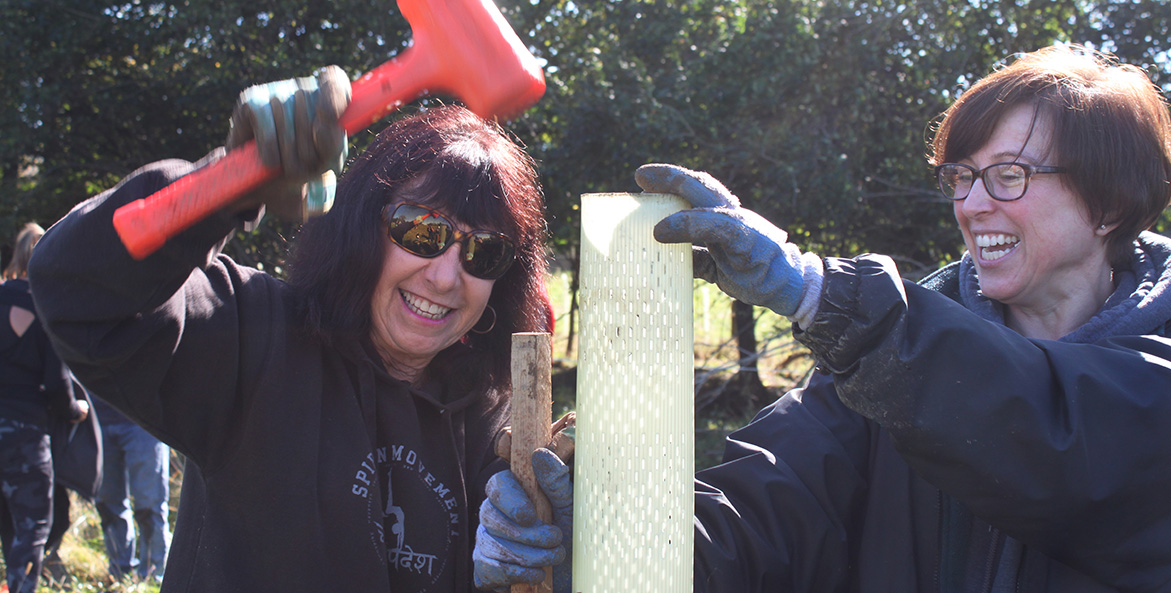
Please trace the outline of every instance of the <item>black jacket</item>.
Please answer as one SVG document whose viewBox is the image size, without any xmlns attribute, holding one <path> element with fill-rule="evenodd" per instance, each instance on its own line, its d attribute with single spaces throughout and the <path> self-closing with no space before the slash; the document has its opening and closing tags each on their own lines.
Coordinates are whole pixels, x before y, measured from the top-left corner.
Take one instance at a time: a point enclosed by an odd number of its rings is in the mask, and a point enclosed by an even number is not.
<svg viewBox="0 0 1171 593">
<path fill-rule="evenodd" d="M 22 335 L 16 335 L 7 320 L 13 306 L 36 314 L 28 280 L 12 279 L 0 285 L 0 356 L 0 417 L 37 427 L 47 432 L 54 421 L 66 421 L 73 415 L 74 395 L 71 375 L 53 349 L 39 319 L 35 319 Z"/>
<path fill-rule="evenodd" d="M 113 189 L 82 204 L 48 231 L 37 247 L 30 269 L 38 306 L 62 356 L 88 388 L 188 458 L 179 513 L 163 587 L 164 592 L 468 591 L 472 537 L 484 483 L 497 466 L 491 444 L 506 417 L 505 401 L 480 392 L 455 392 L 450 384 L 438 383 L 419 391 L 387 375 L 365 342 L 327 348 L 303 335 L 289 286 L 261 272 L 240 266 L 217 252 L 236 221 L 214 216 L 188 230 L 142 262 L 130 259 L 110 224 L 115 207 L 150 194 L 191 170 L 189 162 L 164 161 L 137 171 Z"/>
<path fill-rule="evenodd" d="M 1160 337 L 1171 315 L 1171 242 L 1144 234 L 1133 274 L 1123 273 L 1119 293 L 1078 334 L 1091 342 L 1030 340 L 973 311 L 990 305 L 964 286 L 970 279 L 956 265 L 930 280 L 931 289 L 901 281 L 888 258 L 828 259 L 822 304 L 812 326 L 796 334 L 815 354 L 821 369 L 804 388 L 788 393 L 729 438 L 723 464 L 696 475 L 696 590 L 745 593 L 757 591 L 1032 592 L 1170 591 L 1171 579 L 1171 340 Z"/>
</svg>

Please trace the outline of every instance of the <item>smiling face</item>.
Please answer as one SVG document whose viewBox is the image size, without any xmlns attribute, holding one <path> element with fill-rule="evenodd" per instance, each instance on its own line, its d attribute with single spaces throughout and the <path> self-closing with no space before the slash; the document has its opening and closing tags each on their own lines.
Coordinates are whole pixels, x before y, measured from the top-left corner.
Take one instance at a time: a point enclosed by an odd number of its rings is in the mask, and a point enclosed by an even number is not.
<svg viewBox="0 0 1171 593">
<path fill-rule="evenodd" d="M 385 257 L 371 303 L 371 337 L 391 376 L 412 382 L 438 353 L 460 340 L 479 320 L 488 302 L 495 281 L 473 277 L 464 270 L 460 262 L 461 247 L 456 243 L 435 258 L 423 258 L 407 252 L 384 235 L 382 243 Z M 455 221 L 462 231 L 471 230 L 467 226 Z"/>
<path fill-rule="evenodd" d="M 968 197 L 954 203 L 955 216 L 978 271 L 981 291 L 986 296 L 1008 306 L 1008 324 L 1027 336 L 1059 338 L 1091 317 L 1113 289 L 1105 239 L 1106 231 L 1090 220 L 1080 199 L 1063 184 L 1062 174 L 1037 174 L 1029 182 L 1026 194 L 1018 201 L 1004 202 L 991 199 L 982 181 L 974 185 Z M 1005 113 L 986 145 L 960 162 L 980 169 L 994 163 L 1020 161 L 1036 166 L 1050 165 L 1050 122 L 1042 113 L 1035 118 L 1033 105 L 1021 105 Z"/>
</svg>

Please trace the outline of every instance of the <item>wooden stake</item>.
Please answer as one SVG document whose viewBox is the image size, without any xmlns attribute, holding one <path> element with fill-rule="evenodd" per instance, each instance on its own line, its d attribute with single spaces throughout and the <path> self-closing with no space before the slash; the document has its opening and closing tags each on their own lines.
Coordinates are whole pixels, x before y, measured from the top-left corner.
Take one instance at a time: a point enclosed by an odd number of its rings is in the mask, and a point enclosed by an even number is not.
<svg viewBox="0 0 1171 593">
<path fill-rule="evenodd" d="M 512 384 L 511 407 L 512 428 L 511 453 L 511 469 L 536 508 L 539 518 L 546 523 L 552 523 L 552 511 L 550 503 L 538 485 L 531 464 L 532 453 L 538 448 L 548 446 L 551 440 L 552 409 L 551 388 L 551 336 L 547 333 L 513 333 L 512 338 Z M 539 585 L 519 584 L 512 586 L 511 593 L 552 593 L 552 567 L 545 567 L 545 581 Z"/>
</svg>

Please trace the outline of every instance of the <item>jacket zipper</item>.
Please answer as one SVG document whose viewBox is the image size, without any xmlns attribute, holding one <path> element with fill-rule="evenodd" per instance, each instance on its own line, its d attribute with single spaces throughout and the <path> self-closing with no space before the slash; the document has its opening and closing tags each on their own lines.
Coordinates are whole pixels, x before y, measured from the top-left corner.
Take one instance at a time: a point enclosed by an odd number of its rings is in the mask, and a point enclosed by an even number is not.
<svg viewBox="0 0 1171 593">
<path fill-rule="evenodd" d="M 944 532 L 944 515 L 943 492 L 937 490 L 937 518 L 940 529 L 940 537 L 939 556 L 935 564 L 935 568 L 933 572 L 933 585 L 932 590 L 942 593 L 940 578 L 942 559 L 944 552 L 944 543 L 946 540 L 946 535 Z"/>
<path fill-rule="evenodd" d="M 982 590 L 986 593 L 991 593 L 994 582 L 996 568 L 999 563 L 1000 555 L 997 551 L 998 549 L 1003 550 L 1002 541 L 1004 536 L 996 527 L 989 527 L 991 535 L 987 559 L 985 567 L 983 585 Z"/>
</svg>

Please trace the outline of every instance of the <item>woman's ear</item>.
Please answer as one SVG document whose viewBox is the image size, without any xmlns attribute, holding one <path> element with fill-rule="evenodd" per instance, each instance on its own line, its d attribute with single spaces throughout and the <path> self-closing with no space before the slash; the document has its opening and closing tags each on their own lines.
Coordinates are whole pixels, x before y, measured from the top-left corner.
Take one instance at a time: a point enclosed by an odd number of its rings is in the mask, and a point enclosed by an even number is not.
<svg viewBox="0 0 1171 593">
<path fill-rule="evenodd" d="M 1094 231 L 1097 236 L 1104 237 L 1108 235 L 1112 232 L 1118 227 L 1118 223 L 1109 223 L 1111 224 L 1102 223 L 1097 226 Z"/>
</svg>

